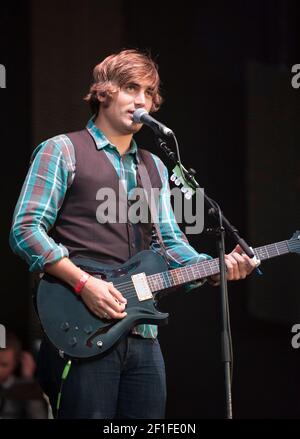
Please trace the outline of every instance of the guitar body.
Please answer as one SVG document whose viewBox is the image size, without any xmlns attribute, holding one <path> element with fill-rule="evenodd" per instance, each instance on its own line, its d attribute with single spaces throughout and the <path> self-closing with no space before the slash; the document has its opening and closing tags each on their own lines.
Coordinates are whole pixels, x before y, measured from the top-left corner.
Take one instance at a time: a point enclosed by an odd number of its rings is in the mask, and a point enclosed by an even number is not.
<svg viewBox="0 0 300 439">
<path fill-rule="evenodd" d="M 131 276 L 143 272 L 147 275 L 164 272 L 168 269 L 166 262 L 160 255 L 150 250 L 146 250 L 137 254 L 124 264 L 115 266 L 107 266 L 88 259 L 79 257 L 72 259 L 74 263 L 94 276 L 100 275 L 105 280 L 114 284 L 127 300 L 126 317 L 120 320 L 101 319 L 89 311 L 79 296 L 74 293 L 72 288 L 49 275 L 44 275 L 39 284 L 36 295 L 36 308 L 43 329 L 51 343 L 67 357 L 80 359 L 101 356 L 109 352 L 119 340 L 138 324 L 146 323 L 159 325 L 167 322 L 168 314 L 159 312 L 156 308 L 153 296 L 145 300 L 140 300 L 136 292 Z"/>
</svg>

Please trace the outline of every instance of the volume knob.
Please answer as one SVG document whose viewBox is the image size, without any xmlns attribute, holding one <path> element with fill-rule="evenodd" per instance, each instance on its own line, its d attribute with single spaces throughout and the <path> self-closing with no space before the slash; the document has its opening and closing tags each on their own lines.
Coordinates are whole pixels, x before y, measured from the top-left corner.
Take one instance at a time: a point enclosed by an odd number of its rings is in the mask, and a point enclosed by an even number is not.
<svg viewBox="0 0 300 439">
<path fill-rule="evenodd" d="M 63 331 L 68 331 L 70 328 L 70 326 L 68 322 L 63 322 L 60 327 Z"/>
</svg>

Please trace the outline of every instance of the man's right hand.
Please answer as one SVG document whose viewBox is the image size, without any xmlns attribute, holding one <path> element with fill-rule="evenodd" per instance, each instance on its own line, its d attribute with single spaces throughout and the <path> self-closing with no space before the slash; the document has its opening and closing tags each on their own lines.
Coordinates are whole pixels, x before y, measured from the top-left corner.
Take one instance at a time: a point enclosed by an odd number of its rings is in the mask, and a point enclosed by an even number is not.
<svg viewBox="0 0 300 439">
<path fill-rule="evenodd" d="M 90 276 L 80 294 L 83 301 L 89 309 L 89 310 L 102 319 L 123 319 L 127 314 L 125 311 L 127 301 L 119 291 L 114 287 L 112 283 Z"/>
<path fill-rule="evenodd" d="M 103 319 L 103 318 L 122 319 L 128 314 L 124 311 L 127 301 L 119 291 L 114 287 L 112 283 L 90 276 L 86 282 L 80 293 L 83 301 L 93 314 Z M 52 264 L 46 264 L 44 268 L 46 272 L 62 280 L 70 285 L 73 289 L 78 282 L 83 273 L 81 269 L 74 264 L 69 258 L 65 257 Z"/>
</svg>

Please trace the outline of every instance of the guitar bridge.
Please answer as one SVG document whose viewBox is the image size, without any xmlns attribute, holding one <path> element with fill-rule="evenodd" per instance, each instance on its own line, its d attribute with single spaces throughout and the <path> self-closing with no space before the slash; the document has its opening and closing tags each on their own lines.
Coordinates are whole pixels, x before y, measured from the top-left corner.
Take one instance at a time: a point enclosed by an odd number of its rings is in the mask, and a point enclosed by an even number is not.
<svg viewBox="0 0 300 439">
<path fill-rule="evenodd" d="M 131 276 L 133 284 L 135 288 L 139 301 L 149 300 L 147 299 L 153 298 L 153 296 L 148 283 L 147 281 L 147 277 L 145 273 L 139 273 Z"/>
</svg>

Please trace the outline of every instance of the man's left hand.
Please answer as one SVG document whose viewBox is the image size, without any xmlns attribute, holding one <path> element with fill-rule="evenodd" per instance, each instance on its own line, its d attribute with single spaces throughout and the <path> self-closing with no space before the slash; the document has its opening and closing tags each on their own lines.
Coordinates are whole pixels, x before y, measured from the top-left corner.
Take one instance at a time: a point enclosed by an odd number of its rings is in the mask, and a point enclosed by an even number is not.
<svg viewBox="0 0 300 439">
<path fill-rule="evenodd" d="M 243 251 L 239 245 L 237 245 L 230 254 L 225 254 L 225 261 L 227 269 L 227 280 L 238 280 L 243 279 L 253 271 L 257 266 L 257 260 L 254 258 L 249 258 Z M 220 274 L 209 277 L 216 286 L 220 281 Z"/>
</svg>

